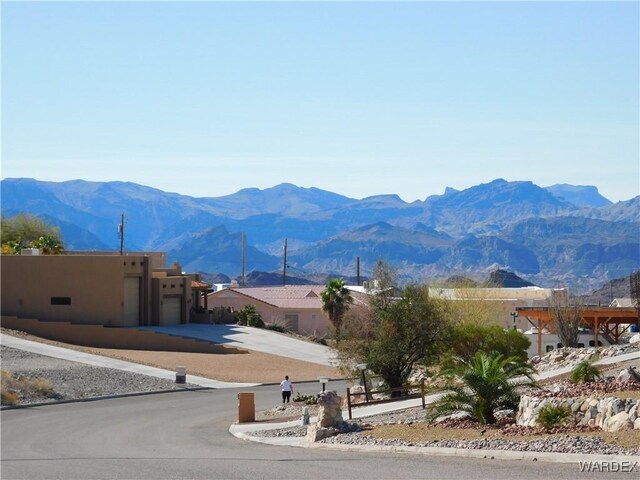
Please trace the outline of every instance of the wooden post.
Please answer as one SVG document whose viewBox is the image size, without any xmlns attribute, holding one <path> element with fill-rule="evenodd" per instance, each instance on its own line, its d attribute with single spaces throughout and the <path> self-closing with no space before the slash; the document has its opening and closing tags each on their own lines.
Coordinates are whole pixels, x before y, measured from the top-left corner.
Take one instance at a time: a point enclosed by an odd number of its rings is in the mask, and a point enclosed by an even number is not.
<svg viewBox="0 0 640 480">
<path fill-rule="evenodd" d="M 420 383 L 421 391 L 422 408 L 423 410 L 426 408 L 425 393 L 425 384 L 424 379 L 421 379 L 421 385 Z"/>
<path fill-rule="evenodd" d="M 538 317 L 538 356 L 541 357 L 542 355 L 542 319 Z"/>
<path fill-rule="evenodd" d="M 347 388 L 347 395 L 348 413 L 350 421 L 352 419 L 352 415 L 351 400 L 350 388 Z"/>
</svg>

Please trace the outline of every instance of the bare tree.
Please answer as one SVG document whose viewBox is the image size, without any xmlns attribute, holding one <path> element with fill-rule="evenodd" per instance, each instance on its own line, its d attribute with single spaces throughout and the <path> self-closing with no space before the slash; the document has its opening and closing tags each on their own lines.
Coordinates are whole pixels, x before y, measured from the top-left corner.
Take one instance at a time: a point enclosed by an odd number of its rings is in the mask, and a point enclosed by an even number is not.
<svg viewBox="0 0 640 480">
<path fill-rule="evenodd" d="M 579 329 L 582 324 L 582 319 L 583 305 L 575 299 L 569 300 L 562 296 L 554 297 L 549 300 L 549 312 L 553 322 L 561 343 L 566 347 L 577 347 L 578 341 Z"/>
</svg>

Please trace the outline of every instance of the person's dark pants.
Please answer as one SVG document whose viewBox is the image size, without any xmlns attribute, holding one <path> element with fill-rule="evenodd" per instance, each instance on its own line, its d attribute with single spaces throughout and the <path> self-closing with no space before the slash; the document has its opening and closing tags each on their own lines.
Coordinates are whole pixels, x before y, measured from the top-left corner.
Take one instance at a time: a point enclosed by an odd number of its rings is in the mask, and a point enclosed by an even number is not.
<svg viewBox="0 0 640 480">
<path fill-rule="evenodd" d="M 290 400 L 291 395 L 291 391 L 282 391 L 282 396 L 283 402 L 284 404 L 286 400 L 287 404 Z"/>
</svg>

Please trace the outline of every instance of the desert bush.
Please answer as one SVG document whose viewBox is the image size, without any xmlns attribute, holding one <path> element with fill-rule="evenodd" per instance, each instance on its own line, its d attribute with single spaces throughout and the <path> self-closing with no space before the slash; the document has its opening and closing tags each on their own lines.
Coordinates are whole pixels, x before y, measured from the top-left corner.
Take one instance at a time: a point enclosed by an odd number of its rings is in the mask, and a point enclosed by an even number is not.
<svg viewBox="0 0 640 480">
<path fill-rule="evenodd" d="M 270 330 L 281 333 L 288 333 L 289 330 L 288 330 L 286 326 L 276 322 L 277 323 L 274 323 L 266 324 L 265 328 L 269 330 Z"/>
<path fill-rule="evenodd" d="M 41 378 L 33 378 L 13 375 L 12 373 L 6 370 L 1 370 L 1 382 L 0 387 L 2 405 L 12 405 L 16 403 L 22 395 L 27 396 L 38 395 L 47 396 L 53 392 L 53 388 L 51 384 L 48 380 Z"/>
<path fill-rule="evenodd" d="M 317 397 L 313 395 L 306 395 L 299 393 L 298 392 L 293 400 L 295 402 L 303 402 L 308 405 L 313 405 L 317 404 Z"/>
<path fill-rule="evenodd" d="M 316 343 L 326 346 L 327 344 L 326 338 L 313 335 L 309 337 L 309 341 L 310 340 Z"/>
<path fill-rule="evenodd" d="M 538 422 L 547 429 L 560 425 L 570 416 L 570 411 L 565 405 L 556 405 L 548 404 L 541 407 L 538 417 Z"/>
<path fill-rule="evenodd" d="M 594 382 L 601 377 L 601 373 L 599 368 L 593 365 L 593 361 L 585 359 L 580 362 L 571 370 L 570 377 L 571 382 L 576 383 L 590 383 Z"/>
</svg>

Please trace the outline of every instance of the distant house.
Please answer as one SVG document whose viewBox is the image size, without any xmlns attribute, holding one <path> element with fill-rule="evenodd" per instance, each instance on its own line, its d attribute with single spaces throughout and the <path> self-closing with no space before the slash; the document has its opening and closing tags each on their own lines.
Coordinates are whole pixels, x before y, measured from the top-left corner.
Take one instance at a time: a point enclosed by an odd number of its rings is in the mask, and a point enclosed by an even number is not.
<svg viewBox="0 0 640 480">
<path fill-rule="evenodd" d="M 637 300 L 635 299 L 630 298 L 626 298 L 622 297 L 624 298 L 617 298 L 613 299 L 609 307 L 628 308 L 633 307 L 637 307 Z"/>
<path fill-rule="evenodd" d="M 187 323 L 195 310 L 206 307 L 206 294 L 211 287 L 195 276 L 182 273 L 180 265 L 175 263 L 166 269 L 166 255 L 160 252 L 116 254 L 109 252 L 69 252 L 63 255 L 3 255 L 1 274 L 1 311 L 3 316 L 75 323 L 122 327 Z"/>
<path fill-rule="evenodd" d="M 523 330 L 528 330 L 531 326 L 525 317 L 515 317 L 511 314 L 519 307 L 545 307 L 557 299 L 568 299 L 568 292 L 566 288 L 557 289 L 543 288 L 532 286 L 527 287 L 515 288 L 429 288 L 429 293 L 431 297 L 464 302 L 488 302 L 495 305 L 495 323 L 504 327 L 514 327 Z"/>
<path fill-rule="evenodd" d="M 284 286 L 229 288 L 210 293 L 208 297 L 208 304 L 212 307 L 220 307 L 229 308 L 235 311 L 241 310 L 246 305 L 254 305 L 265 323 L 278 324 L 285 326 L 290 330 L 307 335 L 323 335 L 327 333 L 330 325 L 328 315 L 322 311 L 321 295 L 324 290 L 324 285 L 290 285 Z M 351 292 L 354 297 L 362 295 L 356 292 Z"/>
</svg>

